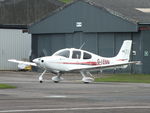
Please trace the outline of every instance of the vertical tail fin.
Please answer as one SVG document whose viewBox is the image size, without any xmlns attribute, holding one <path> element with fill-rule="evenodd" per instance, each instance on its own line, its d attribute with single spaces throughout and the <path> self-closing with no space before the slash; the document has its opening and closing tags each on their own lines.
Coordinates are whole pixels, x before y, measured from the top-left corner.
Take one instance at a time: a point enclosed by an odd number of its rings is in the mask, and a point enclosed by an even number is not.
<svg viewBox="0 0 150 113">
<path fill-rule="evenodd" d="M 120 50 L 118 54 L 115 58 L 119 61 L 120 59 L 120 61 L 124 61 L 128 62 L 130 58 L 131 48 L 132 44 L 132 40 L 125 40 L 122 45 Z"/>
</svg>

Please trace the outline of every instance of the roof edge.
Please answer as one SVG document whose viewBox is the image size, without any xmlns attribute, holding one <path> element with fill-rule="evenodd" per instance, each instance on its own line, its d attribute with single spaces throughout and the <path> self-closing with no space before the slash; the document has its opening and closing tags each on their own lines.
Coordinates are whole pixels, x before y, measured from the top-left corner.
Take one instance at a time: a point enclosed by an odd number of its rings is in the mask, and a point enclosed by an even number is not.
<svg viewBox="0 0 150 113">
<path fill-rule="evenodd" d="M 27 29 L 28 28 L 27 25 L 23 25 L 11 24 L 0 24 L 0 30 L 1 28 L 6 29 Z"/>
</svg>

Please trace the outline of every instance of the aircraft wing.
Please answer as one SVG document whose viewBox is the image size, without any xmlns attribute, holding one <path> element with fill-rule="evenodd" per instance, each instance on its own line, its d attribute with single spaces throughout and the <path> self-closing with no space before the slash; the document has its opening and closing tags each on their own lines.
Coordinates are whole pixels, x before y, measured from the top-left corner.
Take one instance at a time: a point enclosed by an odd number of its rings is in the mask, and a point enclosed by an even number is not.
<svg viewBox="0 0 150 113">
<path fill-rule="evenodd" d="M 109 68 L 115 68 L 126 65 L 133 64 L 141 64 L 141 62 L 139 61 L 131 61 L 133 62 L 122 63 L 114 64 L 100 65 L 87 67 L 79 68 L 81 67 L 70 70 L 71 71 L 79 71 L 83 70 L 86 71 L 86 70 L 90 71 L 94 70 L 92 71 L 97 70 L 101 70 Z"/>
<path fill-rule="evenodd" d="M 24 64 L 35 66 L 37 66 L 37 64 L 32 62 L 22 61 L 21 61 L 14 59 L 10 59 L 7 61 L 11 62 Z"/>
</svg>

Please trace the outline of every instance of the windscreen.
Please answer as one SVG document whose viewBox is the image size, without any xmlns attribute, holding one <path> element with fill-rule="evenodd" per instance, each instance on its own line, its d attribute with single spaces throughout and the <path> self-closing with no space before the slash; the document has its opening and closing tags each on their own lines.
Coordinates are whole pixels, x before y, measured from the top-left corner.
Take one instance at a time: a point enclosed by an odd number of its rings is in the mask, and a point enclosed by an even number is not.
<svg viewBox="0 0 150 113">
<path fill-rule="evenodd" d="M 65 50 L 60 52 L 59 52 L 54 55 L 58 56 L 62 56 L 68 58 L 69 58 L 70 52 L 69 50 Z"/>
</svg>

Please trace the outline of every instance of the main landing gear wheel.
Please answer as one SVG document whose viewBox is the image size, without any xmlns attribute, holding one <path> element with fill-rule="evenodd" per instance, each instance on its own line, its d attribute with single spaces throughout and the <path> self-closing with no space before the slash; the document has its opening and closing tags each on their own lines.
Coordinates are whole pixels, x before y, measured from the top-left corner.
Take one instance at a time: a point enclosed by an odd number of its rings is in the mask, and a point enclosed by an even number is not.
<svg viewBox="0 0 150 113">
<path fill-rule="evenodd" d="M 59 81 L 54 81 L 54 83 L 59 83 Z"/>
<path fill-rule="evenodd" d="M 43 83 L 43 81 L 40 81 L 40 83 Z"/>
<path fill-rule="evenodd" d="M 61 74 L 57 74 L 59 75 L 57 76 L 52 77 L 52 81 L 55 83 L 58 83 L 64 79 L 61 77 Z"/>
<path fill-rule="evenodd" d="M 89 77 L 83 77 L 82 80 L 85 84 L 91 83 L 95 80 L 93 78 Z"/>
<path fill-rule="evenodd" d="M 82 76 L 83 76 L 82 81 L 86 84 L 94 82 L 94 78 L 91 73 L 87 71 L 85 72 L 82 71 L 80 72 Z M 87 76 L 91 76 L 92 77 L 87 77 Z"/>
</svg>

